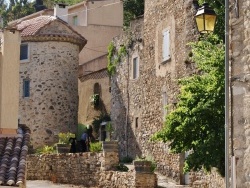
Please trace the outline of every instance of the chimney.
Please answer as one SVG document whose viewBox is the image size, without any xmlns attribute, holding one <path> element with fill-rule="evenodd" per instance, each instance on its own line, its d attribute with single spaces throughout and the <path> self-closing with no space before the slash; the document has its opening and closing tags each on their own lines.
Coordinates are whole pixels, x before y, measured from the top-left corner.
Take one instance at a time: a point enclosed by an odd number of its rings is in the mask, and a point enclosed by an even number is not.
<svg viewBox="0 0 250 188">
<path fill-rule="evenodd" d="M 55 4 L 54 9 L 54 16 L 58 17 L 63 20 L 63 21 L 68 22 L 68 7 L 67 5 L 62 3 L 57 3 L 59 4 Z"/>
</svg>

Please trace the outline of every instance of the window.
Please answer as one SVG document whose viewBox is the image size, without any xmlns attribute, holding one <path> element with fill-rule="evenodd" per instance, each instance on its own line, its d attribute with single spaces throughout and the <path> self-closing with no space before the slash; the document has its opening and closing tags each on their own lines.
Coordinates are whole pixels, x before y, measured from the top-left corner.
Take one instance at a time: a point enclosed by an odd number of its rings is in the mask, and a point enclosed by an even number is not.
<svg viewBox="0 0 250 188">
<path fill-rule="evenodd" d="M 170 59 L 170 34 L 169 30 L 164 30 L 163 33 L 163 40 L 162 51 L 163 61 L 166 61 Z"/>
<path fill-rule="evenodd" d="M 73 25 L 77 26 L 78 24 L 78 17 L 77 16 L 73 16 Z"/>
<path fill-rule="evenodd" d="M 30 80 L 26 79 L 24 80 L 23 81 L 23 97 L 29 97 L 30 95 Z"/>
<path fill-rule="evenodd" d="M 133 72 L 133 79 L 137 79 L 139 76 L 139 59 L 140 58 L 137 57 L 133 58 L 133 66 L 132 64 L 133 69 L 132 74 Z"/>
<path fill-rule="evenodd" d="M 139 118 L 137 116 L 135 119 L 135 128 L 138 128 L 139 124 Z"/>
<path fill-rule="evenodd" d="M 21 44 L 20 49 L 20 59 L 21 61 L 26 60 L 28 60 L 29 52 L 28 48 L 28 44 Z"/>
</svg>

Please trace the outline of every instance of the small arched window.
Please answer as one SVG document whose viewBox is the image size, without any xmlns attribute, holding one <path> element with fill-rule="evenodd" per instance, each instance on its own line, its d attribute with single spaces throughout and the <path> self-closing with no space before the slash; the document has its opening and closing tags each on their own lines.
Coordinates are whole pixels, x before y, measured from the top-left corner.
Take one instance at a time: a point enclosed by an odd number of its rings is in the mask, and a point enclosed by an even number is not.
<svg viewBox="0 0 250 188">
<path fill-rule="evenodd" d="M 101 85 L 99 83 L 95 83 L 94 86 L 94 92 L 93 90 L 94 94 L 99 94 L 100 96 L 101 92 Z"/>
</svg>

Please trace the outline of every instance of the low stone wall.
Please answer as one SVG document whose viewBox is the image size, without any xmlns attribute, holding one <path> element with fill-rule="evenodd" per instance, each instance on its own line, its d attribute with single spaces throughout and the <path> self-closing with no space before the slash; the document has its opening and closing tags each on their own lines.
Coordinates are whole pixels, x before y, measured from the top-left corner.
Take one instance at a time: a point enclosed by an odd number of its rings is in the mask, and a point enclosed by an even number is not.
<svg viewBox="0 0 250 188">
<path fill-rule="evenodd" d="M 107 171 L 105 172 L 101 172 L 100 177 L 99 187 L 106 188 L 134 188 L 135 186 L 135 172 L 123 172 L 111 171 Z"/>
<path fill-rule="evenodd" d="M 55 154 L 37 155 L 29 155 L 27 159 L 27 180 L 49 180 L 55 183 L 59 183 L 80 185 L 88 187 L 116 188 L 127 188 L 156 187 L 157 183 L 156 179 L 156 175 L 152 173 L 138 173 L 134 171 L 124 172 L 114 171 L 115 167 L 118 163 L 118 158 L 119 159 L 117 151 L 115 152 L 89 153 L 74 153 Z"/>
<path fill-rule="evenodd" d="M 70 153 L 66 154 L 60 154 L 38 155 L 29 155 L 27 161 L 27 180 L 49 180 L 56 183 L 65 183 L 70 184 L 83 185 L 89 187 L 93 187 L 98 185 L 100 176 L 99 174 L 100 172 L 102 153 L 77 153 L 73 154 Z"/>
<path fill-rule="evenodd" d="M 80 185 L 88 187 L 117 188 L 152 188 L 157 186 L 157 179 L 156 174 L 149 172 L 147 168 L 135 168 L 136 171 L 122 172 L 114 171 L 115 167 L 118 163 L 118 157 L 117 152 L 111 152 L 93 153 L 90 152 L 86 153 L 69 153 L 57 154 L 35 155 L 28 155 L 27 162 L 27 180 L 49 180 L 55 183 L 59 183 Z M 224 180 L 214 168 L 210 174 L 206 174 L 202 172 L 193 172 L 189 174 L 190 183 L 189 187 L 196 188 L 209 188 L 218 187 L 222 188 L 226 186 Z"/>
</svg>

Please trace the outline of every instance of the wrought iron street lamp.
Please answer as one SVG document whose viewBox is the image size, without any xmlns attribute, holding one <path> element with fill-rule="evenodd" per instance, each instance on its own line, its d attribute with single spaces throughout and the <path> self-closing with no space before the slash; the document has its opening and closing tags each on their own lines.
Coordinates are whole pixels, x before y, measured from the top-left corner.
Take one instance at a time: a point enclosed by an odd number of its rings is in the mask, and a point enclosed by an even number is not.
<svg viewBox="0 0 250 188">
<path fill-rule="evenodd" d="M 206 33 L 213 32 L 214 30 L 216 20 L 216 16 L 215 11 L 211 8 L 209 7 L 208 3 L 203 3 L 203 4 L 198 10 L 195 16 L 197 27 L 199 32 L 202 33 Z"/>
</svg>

